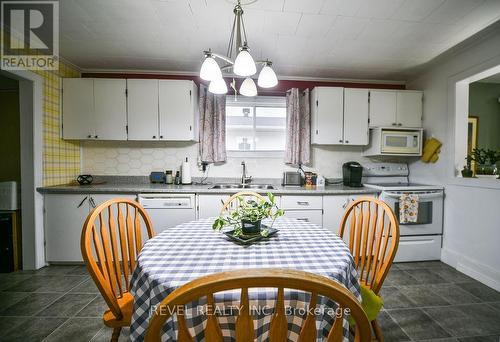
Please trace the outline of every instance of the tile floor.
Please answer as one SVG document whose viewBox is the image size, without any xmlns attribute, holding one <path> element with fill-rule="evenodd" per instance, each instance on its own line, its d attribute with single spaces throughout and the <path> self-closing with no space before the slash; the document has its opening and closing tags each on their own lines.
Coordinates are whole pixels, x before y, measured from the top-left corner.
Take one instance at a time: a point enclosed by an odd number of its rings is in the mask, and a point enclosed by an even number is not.
<svg viewBox="0 0 500 342">
<path fill-rule="evenodd" d="M 386 341 L 430 341 L 451 342 L 500 341 L 500 293 L 466 276 L 441 262 L 422 262 L 414 263 L 394 264 L 383 286 L 382 293 L 385 303 L 380 319 Z M 106 306 L 83 266 L 51 266 L 32 272 L 27 271 L 8 274 L 0 274 L 0 341 L 47 342 L 61 341 L 65 342 L 110 341 L 111 329 L 104 327 L 101 318 Z M 128 330 L 123 330 L 120 340 L 128 341 Z"/>
</svg>

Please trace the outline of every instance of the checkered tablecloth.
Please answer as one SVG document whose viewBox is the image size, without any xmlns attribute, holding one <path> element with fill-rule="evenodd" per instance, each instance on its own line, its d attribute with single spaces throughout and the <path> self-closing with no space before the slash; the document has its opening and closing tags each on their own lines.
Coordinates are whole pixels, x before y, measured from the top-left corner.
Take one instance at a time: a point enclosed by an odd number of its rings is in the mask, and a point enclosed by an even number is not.
<svg viewBox="0 0 500 342">
<path fill-rule="evenodd" d="M 143 341 L 151 313 L 162 300 L 175 289 L 188 282 L 202 276 L 230 270 L 250 268 L 288 268 L 312 272 L 336 280 L 347 288 L 361 301 L 360 289 L 354 262 L 347 246 L 337 235 L 317 225 L 293 219 L 281 218 L 275 222 L 273 227 L 280 230 L 276 235 L 249 246 L 238 245 L 221 233 L 212 230 L 213 219 L 204 219 L 183 224 L 166 230 L 152 239 L 146 242 L 138 258 L 137 265 L 131 280 L 131 291 L 135 300 L 130 332 L 131 341 Z M 239 305 L 239 291 L 230 291 L 215 295 L 216 306 L 225 311 L 218 317 L 225 341 L 234 341 L 235 316 L 230 309 Z M 202 298 L 186 307 L 186 315 L 192 336 L 196 336 L 197 341 L 203 340 L 203 323 L 205 319 L 199 308 L 207 303 Z M 249 294 L 251 307 L 258 308 L 268 307 L 273 308 L 276 295 L 276 289 L 250 289 Z M 257 341 L 266 341 L 271 315 L 257 309 L 254 313 Z M 286 290 L 285 295 L 285 305 L 294 308 L 305 308 L 309 302 L 309 294 L 295 290 Z M 289 340 L 296 340 L 305 315 L 299 310 L 295 310 L 293 314 L 288 316 L 290 336 Z M 318 340 L 326 337 L 333 322 L 331 313 L 317 316 Z M 177 324 L 175 320 L 168 320 L 164 327 L 163 340 L 175 340 Z M 336 308 L 335 304 L 328 299 L 319 297 L 318 302 L 319 308 Z M 348 327 L 344 325 L 344 335 L 348 337 Z"/>
</svg>

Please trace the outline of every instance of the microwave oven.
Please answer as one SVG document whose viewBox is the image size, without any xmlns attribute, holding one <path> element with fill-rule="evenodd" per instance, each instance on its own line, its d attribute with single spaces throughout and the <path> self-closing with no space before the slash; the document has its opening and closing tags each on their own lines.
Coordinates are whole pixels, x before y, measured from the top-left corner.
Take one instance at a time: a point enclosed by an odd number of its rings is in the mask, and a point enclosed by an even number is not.
<svg viewBox="0 0 500 342">
<path fill-rule="evenodd" d="M 422 156 L 422 145 L 423 129 L 407 128 L 387 128 L 381 127 L 381 128 L 370 129 L 370 142 L 362 155 L 369 156 L 389 155 L 398 156 Z"/>
</svg>

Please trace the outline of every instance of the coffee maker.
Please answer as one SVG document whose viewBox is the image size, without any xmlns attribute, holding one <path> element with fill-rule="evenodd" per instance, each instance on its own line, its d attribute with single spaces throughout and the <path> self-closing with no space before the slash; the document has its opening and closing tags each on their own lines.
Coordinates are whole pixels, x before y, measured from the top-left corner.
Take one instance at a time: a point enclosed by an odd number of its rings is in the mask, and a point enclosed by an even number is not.
<svg viewBox="0 0 500 342">
<path fill-rule="evenodd" d="M 362 180 L 362 173 L 363 169 L 362 165 L 355 161 L 351 161 L 343 164 L 342 168 L 343 172 L 343 185 L 351 187 L 363 187 Z"/>
</svg>

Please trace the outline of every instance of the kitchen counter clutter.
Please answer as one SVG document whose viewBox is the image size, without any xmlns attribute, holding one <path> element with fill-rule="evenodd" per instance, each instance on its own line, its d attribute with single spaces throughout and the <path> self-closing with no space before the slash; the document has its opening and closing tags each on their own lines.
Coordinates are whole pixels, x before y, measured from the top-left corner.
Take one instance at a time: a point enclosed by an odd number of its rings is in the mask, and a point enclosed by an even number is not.
<svg viewBox="0 0 500 342">
<path fill-rule="evenodd" d="M 310 222 L 326 228 L 335 233 L 338 232 L 338 226 L 346 207 L 359 196 L 378 196 L 379 190 L 366 187 L 357 188 L 340 185 L 330 185 L 323 188 L 285 187 L 280 185 L 281 180 L 273 179 L 255 179 L 249 186 L 257 184 L 272 185 L 273 189 L 263 188 L 245 188 L 225 187 L 239 183 L 234 179 L 209 179 L 211 184 L 199 185 L 181 185 L 151 184 L 147 177 L 103 177 L 95 176 L 95 184 L 81 186 L 72 184 L 37 188 L 44 196 L 44 220 L 47 263 L 69 263 L 82 261 L 79 245 L 82 226 L 87 216 L 96 206 L 110 199 L 120 197 L 139 201 L 150 215 L 156 232 L 167 230 L 184 222 L 207 218 L 214 218 L 219 215 L 222 204 L 230 195 L 243 190 L 254 191 L 264 194 L 271 192 L 276 195 L 278 204 L 285 212 L 285 217 L 297 219 L 304 222 Z M 221 185 L 217 188 L 213 188 L 216 184 Z"/>
<path fill-rule="evenodd" d="M 244 189 L 233 188 L 219 188 L 213 189 L 213 184 L 207 185 L 178 185 L 156 184 L 118 184 L 106 183 L 108 184 L 90 185 L 81 186 L 77 185 L 62 185 L 36 188 L 41 194 L 54 194 L 58 193 L 73 194 L 92 194 L 97 193 L 101 194 L 118 193 L 122 194 L 139 193 L 185 193 L 208 194 L 228 194 L 235 193 Z M 341 185 L 329 185 L 322 188 L 288 187 L 277 185 L 273 185 L 274 189 L 252 189 L 246 188 L 245 190 L 255 191 L 260 193 L 289 194 L 314 195 L 334 194 L 372 194 L 380 192 L 367 187 L 349 187 Z"/>
</svg>

